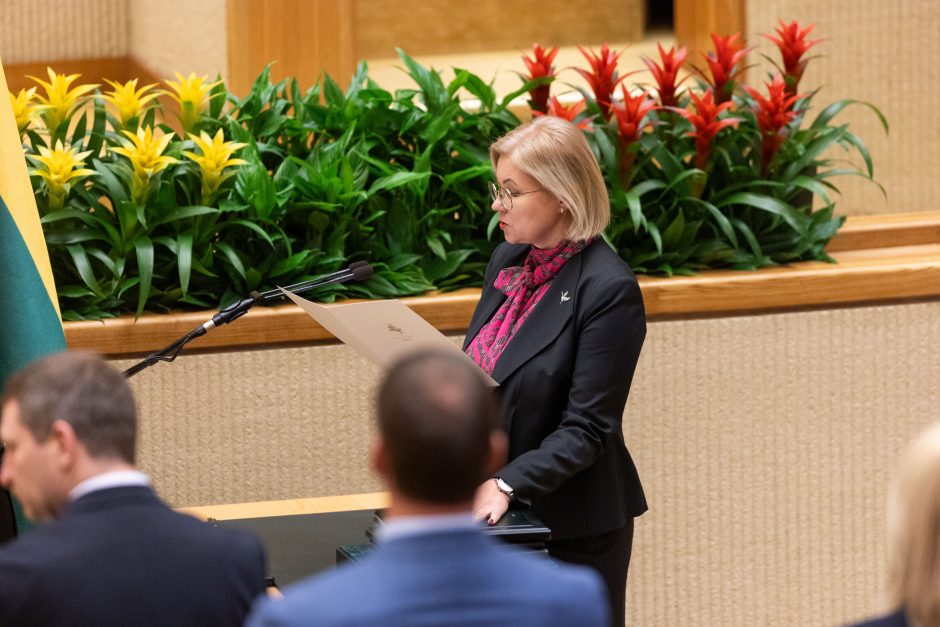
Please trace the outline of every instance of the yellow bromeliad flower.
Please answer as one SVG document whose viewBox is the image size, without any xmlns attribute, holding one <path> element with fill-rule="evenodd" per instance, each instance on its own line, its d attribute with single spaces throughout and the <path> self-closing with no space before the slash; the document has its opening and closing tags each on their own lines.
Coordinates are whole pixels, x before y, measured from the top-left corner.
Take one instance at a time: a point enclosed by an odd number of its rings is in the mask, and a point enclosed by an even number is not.
<svg viewBox="0 0 940 627">
<path fill-rule="evenodd" d="M 231 157 L 235 152 L 248 144 L 232 141 L 224 141 L 223 130 L 219 129 L 214 137 L 210 137 L 206 132 L 202 131 L 199 137 L 190 134 L 190 138 L 197 146 L 202 154 L 200 155 L 190 151 L 183 151 L 182 154 L 198 164 L 202 175 L 202 190 L 203 202 L 207 202 L 225 180 L 232 176 L 234 172 L 223 172 L 226 168 L 247 163 L 243 159 Z"/>
<path fill-rule="evenodd" d="M 44 105 L 41 105 L 34 102 L 36 87 L 26 89 L 22 89 L 15 95 L 10 91 L 11 103 L 17 128 L 21 137 L 25 132 L 36 115 L 44 109 Z"/>
<path fill-rule="evenodd" d="M 169 95 L 181 105 L 180 119 L 184 132 L 189 133 L 199 120 L 202 110 L 206 108 L 209 92 L 222 81 L 208 82 L 206 76 L 198 77 L 192 72 L 185 78 L 178 72 L 174 72 L 178 82 L 167 80 L 166 84 L 174 91 Z"/>
<path fill-rule="evenodd" d="M 136 133 L 125 130 L 121 131 L 128 139 L 122 140 L 123 146 L 109 149 L 129 159 L 133 168 L 132 187 L 132 198 L 139 204 L 143 198 L 146 187 L 152 176 L 177 161 L 174 157 L 162 155 L 175 134 L 171 133 L 160 136 L 154 136 L 152 127 L 138 128 Z"/>
<path fill-rule="evenodd" d="M 126 126 L 129 120 L 142 114 L 145 110 L 147 105 L 163 93 L 159 90 L 150 92 L 157 84 L 146 85 L 137 90 L 138 79 L 132 79 L 123 84 L 105 79 L 114 89 L 105 93 L 103 98 L 116 108 L 121 124 Z"/>
<path fill-rule="evenodd" d="M 69 117 L 76 107 L 84 102 L 86 93 L 93 91 L 98 84 L 79 85 L 73 88 L 71 86 L 74 81 L 79 78 L 81 74 L 75 74 L 67 76 L 63 74 L 56 74 L 52 69 L 47 67 L 49 82 L 44 81 L 36 77 L 28 76 L 43 87 L 46 95 L 36 97 L 45 106 L 41 113 L 49 130 L 54 133 L 60 124 Z"/>
<path fill-rule="evenodd" d="M 37 167 L 30 169 L 30 173 L 42 177 L 48 190 L 49 206 L 50 210 L 56 210 L 61 208 L 72 185 L 77 181 L 88 176 L 96 174 L 93 170 L 82 167 L 85 159 L 91 151 L 79 152 L 73 147 L 66 147 L 62 142 L 57 140 L 52 150 L 46 147 L 39 147 L 39 155 L 28 155 L 28 157 Z"/>
</svg>

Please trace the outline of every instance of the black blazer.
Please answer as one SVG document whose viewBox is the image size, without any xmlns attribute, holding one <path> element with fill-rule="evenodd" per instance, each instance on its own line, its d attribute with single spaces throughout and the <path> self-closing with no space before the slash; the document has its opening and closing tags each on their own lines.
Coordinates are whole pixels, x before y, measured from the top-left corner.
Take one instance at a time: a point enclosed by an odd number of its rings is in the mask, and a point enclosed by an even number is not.
<svg viewBox="0 0 940 627">
<path fill-rule="evenodd" d="M 908 627 L 909 623 L 906 616 L 905 611 L 901 608 L 890 614 L 881 616 L 857 623 L 853 624 L 852 627 Z"/>
<path fill-rule="evenodd" d="M 61 625 L 208 626 L 241 625 L 254 598 L 264 590 L 265 560 L 259 540 L 247 533 L 218 528 L 171 510 L 147 487 L 120 487 L 93 492 L 70 504 L 59 520 L 38 527 L 0 549 L 0 626 Z"/>
<path fill-rule="evenodd" d="M 512 486 L 520 502 L 528 504 L 551 529 L 553 539 L 582 537 L 616 529 L 648 508 L 637 471 L 624 443 L 622 428 L 623 412 L 646 331 L 642 297 L 634 273 L 599 237 L 563 266 L 547 292 L 506 347 L 492 372 L 502 391 L 504 424 L 510 440 L 509 462 L 498 474 Z M 464 349 L 504 301 L 506 295 L 492 286 L 501 269 L 522 264 L 530 246 L 502 244 L 496 248 L 486 271 L 483 292 L 468 329 Z"/>
</svg>

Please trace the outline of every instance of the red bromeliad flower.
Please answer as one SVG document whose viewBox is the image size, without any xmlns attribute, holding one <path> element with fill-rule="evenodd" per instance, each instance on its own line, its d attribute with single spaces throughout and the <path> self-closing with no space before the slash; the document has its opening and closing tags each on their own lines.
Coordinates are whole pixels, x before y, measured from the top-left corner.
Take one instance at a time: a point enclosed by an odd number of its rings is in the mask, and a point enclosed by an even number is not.
<svg viewBox="0 0 940 627">
<path fill-rule="evenodd" d="M 548 102 L 548 107 L 547 114 L 558 117 L 574 123 L 579 128 L 586 131 L 591 131 L 591 124 L 590 119 L 586 118 L 576 122 L 576 118 L 585 110 L 585 102 L 580 100 L 569 105 L 566 105 L 560 102 L 557 97 L 551 96 Z M 546 114 L 540 111 L 533 111 L 533 115 L 538 116 Z"/>
<path fill-rule="evenodd" d="M 768 90 L 767 99 L 750 86 L 743 87 L 755 100 L 757 104 L 754 110 L 756 115 L 762 139 L 761 162 L 762 174 L 766 175 L 772 161 L 788 132 L 787 127 L 796 116 L 798 112 L 794 110 L 793 105 L 802 95 L 789 95 L 783 77 L 778 74 L 774 76 L 771 82 L 765 84 Z"/>
<path fill-rule="evenodd" d="M 529 73 L 525 78 L 529 80 L 546 77 L 550 79 L 546 83 L 535 88 L 530 91 L 530 106 L 534 112 L 546 112 L 550 88 L 550 82 L 556 78 L 556 72 L 552 63 L 558 51 L 557 47 L 547 50 L 541 47 L 538 43 L 534 43 L 532 49 L 532 59 L 526 56 L 522 57 Z"/>
<path fill-rule="evenodd" d="M 657 106 L 655 102 L 646 91 L 635 97 L 631 95 L 624 85 L 620 85 L 623 98 L 623 103 L 613 103 L 613 111 L 617 122 L 621 143 L 625 150 L 632 143 L 638 140 L 644 130 L 651 126 L 651 121 L 647 120 L 647 114 Z"/>
<path fill-rule="evenodd" d="M 632 96 L 626 88 L 621 85 L 623 99 L 622 103 L 613 103 L 613 110 L 617 123 L 622 153 L 620 164 L 620 176 L 624 187 L 628 186 L 631 172 L 636 153 L 629 150 L 630 145 L 637 141 L 645 130 L 651 126 L 652 122 L 647 119 L 649 112 L 656 108 L 656 104 L 646 91 L 637 96 Z"/>
<path fill-rule="evenodd" d="M 734 81 L 743 68 L 738 67 L 739 63 L 750 49 L 746 49 L 744 41 L 739 39 L 741 34 L 737 33 L 724 37 L 712 32 L 711 38 L 715 46 L 715 50 L 703 55 L 710 68 L 712 79 L 711 84 L 718 102 L 722 103 L 730 100 Z"/>
<path fill-rule="evenodd" d="M 803 55 L 813 46 L 821 42 L 823 40 L 806 40 L 807 35 L 814 29 L 815 23 L 801 29 L 796 20 L 787 25 L 780 19 L 780 25 L 775 31 L 779 37 L 775 37 L 768 35 L 762 35 L 776 44 L 782 55 L 784 66 L 784 78 L 788 94 L 792 95 L 796 94 L 799 82 L 808 63 L 809 59 L 803 59 Z"/>
<path fill-rule="evenodd" d="M 613 93 L 618 83 L 625 79 L 627 75 L 617 78 L 617 62 L 623 52 L 612 53 L 605 42 L 598 55 L 594 55 L 593 51 L 585 51 L 582 47 L 577 48 L 591 64 L 591 72 L 579 68 L 575 69 L 590 85 L 601 112 L 605 119 L 608 119 Z"/>
<path fill-rule="evenodd" d="M 652 60 L 645 58 L 641 59 L 653 75 L 658 87 L 659 99 L 662 107 L 677 106 L 676 90 L 678 86 L 677 75 L 687 56 L 688 52 L 687 47 L 682 47 L 677 50 L 672 46 L 668 52 L 664 51 L 661 45 L 657 44 L 658 49 L 663 65 L 658 65 Z"/>
<path fill-rule="evenodd" d="M 696 110 L 692 111 L 684 109 L 673 109 L 689 121 L 693 125 L 693 129 L 687 135 L 695 138 L 696 150 L 695 167 L 704 171 L 710 155 L 711 142 L 721 129 L 738 125 L 739 119 L 731 117 L 724 118 L 719 120 L 718 116 L 733 105 L 730 101 L 716 104 L 712 91 L 706 91 L 700 99 L 694 92 L 690 94 Z"/>
</svg>

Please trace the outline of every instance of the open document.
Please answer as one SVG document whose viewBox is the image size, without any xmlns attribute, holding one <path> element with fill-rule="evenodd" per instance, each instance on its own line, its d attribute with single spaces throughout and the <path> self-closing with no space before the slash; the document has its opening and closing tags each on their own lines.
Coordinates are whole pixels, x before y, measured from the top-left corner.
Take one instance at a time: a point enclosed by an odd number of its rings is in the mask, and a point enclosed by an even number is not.
<svg viewBox="0 0 940 627">
<path fill-rule="evenodd" d="M 374 363 L 384 368 L 404 354 L 419 348 L 438 348 L 455 352 L 476 365 L 457 345 L 408 307 L 398 300 L 367 301 L 326 307 L 302 298 L 282 288 L 285 295 L 302 308 L 307 314 L 340 340 Z M 492 386 L 499 385 L 489 376 L 484 373 L 487 383 Z"/>
</svg>

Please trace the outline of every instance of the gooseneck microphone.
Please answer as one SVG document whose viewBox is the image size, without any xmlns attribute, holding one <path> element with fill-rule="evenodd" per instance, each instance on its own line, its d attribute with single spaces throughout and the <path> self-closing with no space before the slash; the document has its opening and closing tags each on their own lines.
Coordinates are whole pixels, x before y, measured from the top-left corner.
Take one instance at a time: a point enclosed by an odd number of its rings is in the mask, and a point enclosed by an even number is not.
<svg viewBox="0 0 940 627">
<path fill-rule="evenodd" d="M 213 328 L 226 324 L 242 316 L 255 304 L 262 304 L 285 299 L 280 289 L 275 289 L 264 292 L 251 292 L 249 297 L 226 306 L 200 327 L 207 332 Z M 350 281 L 364 281 L 371 277 L 374 271 L 371 265 L 363 261 L 359 261 L 342 270 L 303 282 L 287 286 L 282 289 L 298 294 L 323 286 Z"/>
<path fill-rule="evenodd" d="M 128 378 L 160 361 L 172 362 L 188 342 L 204 335 L 213 328 L 227 324 L 241 317 L 254 305 L 275 302 L 285 298 L 280 288 L 263 292 L 252 291 L 248 297 L 230 304 L 219 310 L 212 318 L 162 349 L 145 357 L 142 361 L 124 371 L 124 375 Z M 287 286 L 283 289 L 297 294 L 306 292 L 319 287 L 351 281 L 366 281 L 375 273 L 373 267 L 364 261 L 350 263 L 347 268 L 306 281 Z"/>
</svg>

